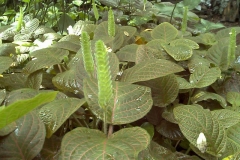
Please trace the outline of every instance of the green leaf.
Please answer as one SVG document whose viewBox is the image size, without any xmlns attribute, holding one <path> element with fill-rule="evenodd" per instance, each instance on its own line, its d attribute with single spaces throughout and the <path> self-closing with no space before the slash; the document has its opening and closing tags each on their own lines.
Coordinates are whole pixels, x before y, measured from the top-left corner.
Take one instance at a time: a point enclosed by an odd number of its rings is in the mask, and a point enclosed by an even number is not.
<svg viewBox="0 0 240 160">
<path fill-rule="evenodd" d="M 10 67 L 10 66 L 13 62 L 12 58 L 8 57 L 1 56 L 0 59 L 0 74 L 1 74 Z"/>
<path fill-rule="evenodd" d="M 116 54 L 118 57 L 120 61 L 124 61 L 135 62 L 136 60 L 136 54 L 133 53 L 137 53 L 136 52 L 139 47 L 139 45 L 135 44 L 129 44 L 131 45 L 126 45 L 119 50 Z"/>
<path fill-rule="evenodd" d="M 61 151 L 60 160 L 72 159 L 94 159 L 98 160 L 103 159 L 108 159 L 131 160 L 136 159 L 140 151 L 144 150 L 150 142 L 150 137 L 148 133 L 143 129 L 138 127 L 132 128 L 125 128 L 107 137 L 102 131 L 85 128 L 78 128 L 73 130 L 65 135 L 62 142 L 61 147 Z"/>
<path fill-rule="evenodd" d="M 8 106 L 0 110 L 0 129 L 16 120 L 24 115 L 35 108 L 41 105 L 51 101 L 55 99 L 57 92 L 50 92 L 48 93 L 41 93 L 36 96 L 33 98 L 25 100 L 22 100 L 15 102 Z"/>
<path fill-rule="evenodd" d="M 165 49 L 167 53 L 177 61 L 182 61 L 187 60 L 191 57 L 193 53 L 191 48 L 188 45 L 184 44 L 178 44 L 174 46 L 164 45 L 162 45 L 164 49 Z"/>
<path fill-rule="evenodd" d="M 185 45 L 187 44 L 189 48 L 190 47 L 192 49 L 199 49 L 199 45 L 195 42 L 191 40 L 182 38 L 181 39 L 177 39 L 170 42 L 170 46 L 174 46 Z"/>
<path fill-rule="evenodd" d="M 42 70 L 37 70 L 39 71 L 36 71 L 30 74 L 27 79 L 26 84 L 29 88 L 33 88 L 34 89 L 39 90 L 42 82 L 43 72 Z"/>
<path fill-rule="evenodd" d="M 177 77 L 177 80 L 179 84 L 179 89 L 189 89 L 194 88 L 194 85 L 190 83 L 185 79 L 180 77 Z"/>
<path fill-rule="evenodd" d="M 113 124 L 114 125 L 125 124 L 133 122 L 141 118 L 146 115 L 149 111 L 151 109 L 152 105 L 151 91 L 149 87 L 146 87 L 127 83 L 121 82 L 113 82 L 113 97 L 110 99 L 109 103 L 106 108 L 107 108 L 107 123 Z M 103 119 L 103 115 L 102 110 L 99 106 L 98 101 L 98 91 L 97 80 L 93 79 L 85 79 L 84 82 L 84 95 L 92 112 L 98 117 L 102 119 Z"/>
<path fill-rule="evenodd" d="M 229 47 L 225 44 L 228 44 L 229 40 L 228 36 L 227 38 L 226 38 L 219 40 L 217 44 L 212 46 L 208 51 L 206 58 L 211 61 L 214 65 L 219 67 L 222 71 L 227 70 L 228 66 L 227 65 L 227 53 L 226 55 L 228 48 Z"/>
<path fill-rule="evenodd" d="M 160 24 L 152 30 L 151 34 L 154 39 L 160 39 L 164 41 L 162 42 L 168 43 L 176 38 L 178 34 L 178 31 L 174 26 L 167 22 L 164 22 Z"/>
<path fill-rule="evenodd" d="M 207 143 L 207 147 L 206 152 L 212 155 L 217 156 L 218 156 L 224 152 L 226 145 L 226 134 L 222 124 L 214 117 L 212 115 L 210 111 L 206 109 L 204 109 L 198 106 L 190 105 L 182 105 L 174 108 L 173 112 L 175 117 L 178 122 L 180 128 L 185 137 L 189 140 L 190 143 L 196 147 L 197 147 L 197 140 L 201 132 L 205 135 Z"/>
<path fill-rule="evenodd" d="M 223 29 L 219 30 L 216 34 L 216 39 L 220 40 L 220 39 L 228 37 L 229 40 L 229 34 L 233 28 L 236 30 L 236 34 L 240 33 L 240 27 L 230 27 Z"/>
<path fill-rule="evenodd" d="M 39 112 L 39 116 L 44 123 L 46 127 L 46 133 L 47 133 L 46 137 L 49 138 L 51 137 L 53 133 L 55 133 L 64 122 L 77 110 L 86 102 L 85 99 L 69 98 L 65 98 L 67 99 L 63 99 L 55 100 L 47 104 L 42 107 L 41 108 Z"/>
<path fill-rule="evenodd" d="M 1 129 L 0 130 L 0 136 L 5 136 L 9 134 L 14 131 L 17 127 L 17 124 L 14 122 L 11 123 Z M 1 111 L 1 106 L 0 109 Z"/>
<path fill-rule="evenodd" d="M 121 81 L 126 82 L 133 83 L 141 81 L 144 81 L 161 77 L 174 73 L 180 72 L 183 71 L 183 68 L 170 61 L 162 59 L 150 59 L 138 64 L 131 68 L 127 69 L 124 71 L 122 76 Z"/>
<path fill-rule="evenodd" d="M 232 104 L 233 107 L 240 107 L 240 93 L 236 92 L 229 92 L 227 93 L 227 97 L 226 97 L 228 102 L 231 104 Z"/>
<path fill-rule="evenodd" d="M 212 33 L 205 33 L 201 34 L 195 37 L 186 37 L 189 39 L 197 43 L 198 43 L 206 45 L 210 46 L 208 45 L 213 45 L 217 43 L 217 40 L 214 34 Z"/>
<path fill-rule="evenodd" d="M 215 118 L 225 127 L 223 128 L 228 128 L 240 122 L 240 113 L 230 110 L 226 109 L 219 109 L 221 110 L 217 110 L 211 111 L 211 112 L 214 118 Z"/>
<path fill-rule="evenodd" d="M 46 134 L 44 125 L 41 120 L 38 116 L 35 111 L 33 111 L 24 116 L 18 120 L 16 121 L 17 127 L 14 132 L 13 132 L 9 135 L 0 139 L 0 155 L 1 159 L 23 159 L 27 160 L 28 159 L 30 160 L 37 156 L 42 149 L 42 147 L 44 143 L 45 136 Z M 28 103 L 29 106 L 32 103 Z"/>
<path fill-rule="evenodd" d="M 232 147 L 231 152 L 234 153 L 239 152 L 240 148 L 240 133 L 239 135 L 240 129 L 240 123 L 238 123 L 234 125 L 229 128 L 228 127 L 227 134 L 228 139 L 229 143 L 232 145 L 231 149 Z"/>
<path fill-rule="evenodd" d="M 215 93 L 201 91 L 199 92 L 198 92 L 193 96 L 191 98 L 192 103 L 197 103 L 201 101 L 208 100 L 208 99 L 217 100 L 224 109 L 227 105 L 226 100 L 221 96 Z"/>
<path fill-rule="evenodd" d="M 191 10 L 198 6 L 200 4 L 201 0 L 183 0 L 183 4 L 184 6 L 188 6 L 189 8 L 189 10 Z"/>
<path fill-rule="evenodd" d="M 40 69 L 50 67 L 53 65 L 58 64 L 60 64 L 62 60 L 63 60 L 65 56 L 68 56 L 69 52 L 67 50 L 52 48 L 46 48 L 44 49 L 38 50 L 31 53 L 31 56 L 33 56 L 37 59 L 31 61 L 27 63 L 26 67 L 24 68 L 25 72 L 30 73 L 32 73 Z"/>
<path fill-rule="evenodd" d="M 196 67 L 198 67 L 205 66 L 210 67 L 210 61 L 202 56 L 198 55 L 200 54 L 194 53 L 192 57 L 189 59 L 188 64 L 188 68 L 191 74 L 192 73 L 194 72 Z"/>
<path fill-rule="evenodd" d="M 0 104 L 2 104 L 2 103 L 6 97 L 6 91 L 7 90 L 4 89 L 0 90 Z"/>
<path fill-rule="evenodd" d="M 76 52 L 80 49 L 80 45 L 79 46 L 80 43 L 79 41 L 79 44 L 77 44 L 71 41 L 61 41 L 57 42 L 50 46 L 52 47 L 60 49 L 64 49 L 69 51 Z"/>
<path fill-rule="evenodd" d="M 153 102 L 155 106 L 164 107 L 171 103 L 177 98 L 179 89 L 179 84 L 175 75 L 173 74 L 171 74 L 166 76 L 154 79 L 144 82 L 140 82 L 140 84 L 142 84 L 151 88 L 153 100 Z"/>
<path fill-rule="evenodd" d="M 151 123 L 147 122 L 146 122 L 142 124 L 141 127 L 142 128 L 146 130 L 150 136 L 151 138 L 152 139 L 154 135 L 154 127 Z"/>
<path fill-rule="evenodd" d="M 190 79 L 189 80 L 191 84 L 195 86 L 195 88 L 202 88 L 210 85 L 216 81 L 219 76 L 220 78 L 221 74 L 221 70 L 217 67 L 210 68 L 206 66 L 198 66 L 200 67 L 196 67 L 194 73 L 190 75 Z"/>
</svg>

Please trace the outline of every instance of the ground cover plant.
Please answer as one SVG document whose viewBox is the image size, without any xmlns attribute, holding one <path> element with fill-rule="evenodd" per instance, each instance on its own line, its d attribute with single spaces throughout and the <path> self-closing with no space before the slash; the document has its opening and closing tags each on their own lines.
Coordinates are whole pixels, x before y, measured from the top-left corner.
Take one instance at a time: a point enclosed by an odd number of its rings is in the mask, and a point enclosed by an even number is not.
<svg viewBox="0 0 240 160">
<path fill-rule="evenodd" d="M 0 50 L 0 103 L 0 159 L 22 159 L 31 160 L 46 159 L 77 160 L 81 159 L 152 160 L 205 160 L 239 159 L 240 155 L 240 74 L 240 51 L 237 36 L 240 32 L 240 27 L 225 28 L 221 25 L 202 20 L 191 11 L 198 5 L 200 1 L 185 0 L 175 5 L 170 3 L 143 1 L 135 0 L 132 5 L 132 14 L 127 15 L 129 2 L 100 0 L 98 1 L 74 1 L 67 3 L 63 1 L 23 1 L 18 12 L 12 17 L 7 18 L 3 15 L 0 30 L 1 43 Z M 84 4 L 89 6 L 89 14 L 84 10 L 76 10 Z M 209 32 L 217 28 L 222 28 L 215 32 Z M 41 13 L 50 17 L 41 17 Z M 170 11 L 176 10 L 176 13 Z"/>
</svg>

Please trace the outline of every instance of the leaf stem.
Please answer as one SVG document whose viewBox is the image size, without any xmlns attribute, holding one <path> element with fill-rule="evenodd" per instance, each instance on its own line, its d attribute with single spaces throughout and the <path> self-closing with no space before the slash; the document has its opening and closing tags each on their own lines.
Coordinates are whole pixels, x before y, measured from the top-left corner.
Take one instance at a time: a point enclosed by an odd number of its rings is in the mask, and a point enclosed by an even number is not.
<svg viewBox="0 0 240 160">
<path fill-rule="evenodd" d="M 108 136 L 108 137 L 111 136 L 112 132 L 113 134 L 113 125 L 111 125 L 113 124 L 109 125 Z"/>
</svg>

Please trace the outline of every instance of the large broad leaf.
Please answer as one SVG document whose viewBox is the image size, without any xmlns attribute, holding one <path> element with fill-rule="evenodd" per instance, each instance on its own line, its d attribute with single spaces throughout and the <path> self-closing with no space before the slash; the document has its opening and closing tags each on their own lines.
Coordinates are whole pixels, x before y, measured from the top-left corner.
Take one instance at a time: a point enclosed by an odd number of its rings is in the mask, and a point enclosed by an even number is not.
<svg viewBox="0 0 240 160">
<path fill-rule="evenodd" d="M 45 103 L 52 101 L 56 96 L 57 92 L 50 92 L 46 93 L 41 93 L 36 96 L 33 98 L 25 100 L 21 100 L 14 103 L 6 107 L 1 107 L 0 112 L 0 129 L 14 121 L 21 117 L 33 109 Z"/>
<path fill-rule="evenodd" d="M 12 58 L 8 57 L 1 56 L 0 59 L 0 75 L 2 73 L 9 68 L 13 61 Z"/>
<path fill-rule="evenodd" d="M 207 58 L 209 60 L 217 66 L 220 67 L 221 70 L 227 70 L 227 57 L 228 45 L 225 45 L 229 43 L 229 39 L 228 38 L 224 38 L 224 39 L 219 40 L 217 44 L 212 46 L 208 51 Z"/>
<path fill-rule="evenodd" d="M 206 45 L 208 46 L 216 44 L 217 42 L 215 35 L 216 34 L 210 33 L 205 33 L 201 34 L 197 36 L 191 37 L 186 37 L 189 39 L 197 43 Z"/>
<path fill-rule="evenodd" d="M 215 93 L 201 91 L 197 93 L 192 97 L 191 96 L 191 101 L 194 103 L 198 103 L 199 101 L 210 100 L 208 99 L 217 100 L 223 108 L 227 106 L 226 100 L 221 96 Z"/>
<path fill-rule="evenodd" d="M 210 68 L 206 66 L 198 66 L 197 68 L 196 66 L 194 73 L 190 75 L 190 79 L 189 80 L 191 84 L 195 86 L 195 88 L 202 88 L 210 85 L 216 81 L 219 76 L 220 78 L 221 74 L 221 70 L 217 67 Z"/>
<path fill-rule="evenodd" d="M 9 124 L 1 129 L 0 130 L 0 136 L 5 136 L 9 134 L 14 131 L 17 127 L 16 122 L 13 122 Z"/>
<path fill-rule="evenodd" d="M 7 88 L 9 91 L 27 87 L 26 84 L 27 77 L 26 74 L 22 73 L 15 73 L 13 74 L 4 74 L 4 76 L 0 78 L 0 84 L 1 88 Z"/>
<path fill-rule="evenodd" d="M 229 92 L 227 93 L 227 97 L 226 97 L 228 102 L 231 104 L 232 104 L 233 107 L 240 107 L 240 93 L 236 92 Z"/>
<path fill-rule="evenodd" d="M 116 54 L 118 57 L 120 61 L 124 61 L 135 62 L 136 60 L 136 54 L 135 54 L 139 46 L 140 45 L 134 44 L 129 44 L 131 45 L 127 45 L 121 48 Z"/>
<path fill-rule="evenodd" d="M 36 71 L 30 74 L 27 79 L 26 85 L 30 88 L 36 89 L 36 90 L 40 89 L 41 83 L 42 83 L 43 71 L 41 70 L 37 70 L 39 71 Z"/>
<path fill-rule="evenodd" d="M 51 47 L 60 48 L 75 52 L 77 52 L 80 48 L 80 42 L 79 40 L 79 44 L 74 43 L 70 41 L 61 41 L 59 42 L 58 42 L 52 45 Z"/>
<path fill-rule="evenodd" d="M 220 109 L 222 110 L 217 110 L 211 111 L 211 112 L 214 118 L 215 116 L 216 120 L 217 118 L 220 123 L 221 121 L 221 124 L 225 127 L 223 128 L 228 128 L 240 122 L 240 113 L 230 110 L 226 109 Z"/>
<path fill-rule="evenodd" d="M 228 148 L 232 150 L 227 151 L 233 154 L 234 153 L 239 152 L 240 148 L 240 133 L 239 135 L 240 129 L 240 123 L 238 123 L 232 126 L 233 127 L 228 128 L 227 133 L 227 135 L 230 147 Z"/>
<path fill-rule="evenodd" d="M 88 77 L 88 75 L 85 70 L 83 60 L 82 53 L 80 52 L 79 51 L 71 61 L 70 60 L 68 67 L 70 69 L 62 73 L 56 74 L 58 75 L 53 78 L 53 84 L 60 89 L 76 93 L 82 93 L 83 91 L 83 79 L 87 77 Z M 109 61 L 111 73 L 112 80 L 114 80 L 116 78 L 117 74 L 119 71 L 119 61 L 117 57 L 114 53 L 109 53 Z"/>
<path fill-rule="evenodd" d="M 38 116 L 35 112 L 31 112 L 20 119 L 16 121 L 17 127 L 14 132 L 13 132 L 9 135 L 5 137 L 0 139 L 0 155 L 1 159 L 15 159 L 30 160 L 34 158 L 41 150 L 43 145 L 46 133 L 45 131 L 45 127 L 41 120 Z"/>
<path fill-rule="evenodd" d="M 186 80 L 186 79 L 179 77 L 177 77 L 177 80 L 179 84 L 179 89 L 189 89 L 194 88 L 194 85 L 193 85 Z"/>
<path fill-rule="evenodd" d="M 137 158 L 139 152 L 143 150 L 147 147 L 150 142 L 150 137 L 148 133 L 144 129 L 137 127 L 132 128 L 125 128 L 107 137 L 102 131 L 85 128 L 78 128 L 73 130 L 65 135 L 62 142 L 61 147 L 61 151 L 60 160 L 92 159 L 97 160 L 109 159 L 128 160 L 133 160 Z"/>
<path fill-rule="evenodd" d="M 192 73 L 194 72 L 196 67 L 206 66 L 209 67 L 210 65 L 210 61 L 202 56 L 201 56 L 198 54 L 194 52 L 193 51 L 193 55 L 188 61 L 188 68 L 191 74 Z"/>
<path fill-rule="evenodd" d="M 164 22 L 160 24 L 152 30 L 151 34 L 154 39 L 160 39 L 164 41 L 162 42 L 168 43 L 176 38 L 178 34 L 178 31 L 174 26 L 167 22 Z"/>
<path fill-rule="evenodd" d="M 73 113 L 77 110 L 86 102 L 85 99 L 69 98 L 65 98 L 67 99 L 61 99 L 53 101 L 45 105 L 40 109 L 39 114 L 40 117 L 46 126 L 47 133 L 46 137 L 49 138 L 52 136 L 52 135 Z"/>
<path fill-rule="evenodd" d="M 174 108 L 173 112 L 176 119 L 177 120 L 181 130 L 184 135 L 189 141 L 190 143 L 196 147 L 197 147 L 197 140 L 199 136 L 200 132 L 204 134 L 206 138 L 207 144 L 206 152 L 215 156 L 218 156 L 224 152 L 226 145 L 226 134 L 222 124 L 214 117 L 212 115 L 210 111 L 206 109 L 204 109 L 198 106 L 188 105 L 182 105 L 175 108 Z"/>
<path fill-rule="evenodd" d="M 186 44 L 179 44 L 174 46 L 166 45 L 162 45 L 163 47 L 169 55 L 177 61 L 183 61 L 189 59 L 192 55 L 193 53 L 191 48 Z"/>
<path fill-rule="evenodd" d="M 68 55 L 70 53 L 66 50 L 57 48 L 43 48 L 45 49 L 38 50 L 31 53 L 31 56 L 33 56 L 36 58 L 34 59 L 28 63 L 24 69 L 27 73 L 32 73 L 40 69 L 50 67 L 53 65 L 58 64 L 60 64 L 64 57 Z"/>
<path fill-rule="evenodd" d="M 173 74 L 172 74 L 162 77 L 139 83 L 140 84 L 150 87 L 152 92 L 153 101 L 155 106 L 164 107 L 171 103 L 175 100 L 178 95 L 179 88 L 179 84 L 175 75 Z"/>
<path fill-rule="evenodd" d="M 121 124 L 125 124 L 133 122 L 141 118 L 147 114 L 151 108 L 152 106 L 151 90 L 147 87 L 137 85 L 121 82 L 113 82 L 113 96 L 110 100 L 109 104 L 106 106 L 107 110 L 107 123 L 114 124 L 114 125 Z M 93 79 L 87 79 L 85 80 L 84 81 L 84 95 L 86 98 L 89 105 L 89 107 L 94 114 L 98 117 L 102 119 L 103 119 L 103 112 L 101 108 L 99 107 L 98 102 L 98 91 L 97 80 Z"/>
<path fill-rule="evenodd" d="M 140 63 L 129 69 L 125 70 L 122 76 L 121 81 L 132 83 L 141 81 L 145 81 L 156 78 L 165 76 L 170 74 L 179 72 L 183 71 L 183 68 L 174 63 L 173 62 L 162 59 L 150 59 Z"/>
</svg>

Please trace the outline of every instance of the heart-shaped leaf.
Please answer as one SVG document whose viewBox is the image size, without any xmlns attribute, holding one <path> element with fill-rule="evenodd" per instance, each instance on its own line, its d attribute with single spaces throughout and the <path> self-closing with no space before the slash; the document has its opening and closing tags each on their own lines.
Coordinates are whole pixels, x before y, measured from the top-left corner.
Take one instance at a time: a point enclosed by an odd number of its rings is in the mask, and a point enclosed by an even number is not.
<svg viewBox="0 0 240 160">
<path fill-rule="evenodd" d="M 121 124 L 125 124 L 133 122 L 141 118 L 146 115 L 151 108 L 152 106 L 151 90 L 147 87 L 137 85 L 121 82 L 113 82 L 113 97 L 111 98 L 109 103 L 106 108 L 107 108 L 107 123 L 114 124 L 114 125 Z M 88 79 L 84 80 L 84 95 L 86 98 L 89 105 L 89 107 L 94 114 L 103 119 L 103 112 L 101 108 L 99 107 L 98 102 L 98 91 L 97 80 L 93 79 Z"/>
<path fill-rule="evenodd" d="M 52 135 L 73 113 L 77 110 L 86 102 L 85 99 L 69 98 L 65 98 L 67 99 L 61 99 L 53 101 L 45 105 L 40 109 L 39 114 L 40 117 L 44 123 L 46 127 L 46 131 L 47 133 L 46 137 L 49 138 L 52 136 Z"/>
<path fill-rule="evenodd" d="M 43 104 L 51 101 L 54 99 L 55 99 L 57 92 L 50 92 L 46 93 L 41 93 L 34 97 L 30 99 L 17 101 L 4 108 L 0 110 L 0 129 L 16 120 L 24 115 L 33 109 Z"/>
<path fill-rule="evenodd" d="M 189 141 L 192 144 L 196 147 L 198 146 L 197 141 L 198 138 L 200 133 L 204 134 L 206 138 L 207 146 L 206 152 L 215 156 L 218 156 L 224 152 L 226 145 L 227 140 L 225 131 L 222 124 L 214 117 L 212 115 L 210 111 L 206 109 L 204 109 L 198 106 L 190 105 L 182 105 L 177 107 L 173 110 L 175 118 L 178 122 L 179 126 L 181 130 L 184 135 Z"/>
<path fill-rule="evenodd" d="M 150 59 L 138 64 L 131 68 L 127 69 L 124 71 L 122 76 L 121 81 L 132 83 L 138 82 L 141 81 L 145 81 L 156 78 L 165 76 L 170 74 L 179 72 L 183 71 L 183 68 L 170 61 L 162 59 Z"/>
<path fill-rule="evenodd" d="M 198 66 L 200 67 L 196 67 L 194 73 L 190 75 L 190 79 L 189 79 L 191 84 L 195 86 L 195 88 L 200 88 L 208 86 L 215 82 L 217 79 L 217 78 L 221 76 L 221 70 L 217 67 L 210 68 L 206 66 Z"/>
<path fill-rule="evenodd" d="M 41 151 L 44 141 L 46 133 L 45 131 L 45 127 L 43 123 L 36 113 L 37 112 L 33 111 L 16 121 L 17 127 L 14 132 L 13 132 L 9 135 L 5 137 L 0 139 L 0 155 L 1 159 L 32 159 Z"/>
<path fill-rule="evenodd" d="M 150 137 L 148 133 L 143 129 L 139 127 L 132 128 L 125 128 L 107 137 L 102 131 L 85 128 L 78 128 L 73 130 L 65 135 L 62 142 L 61 147 L 61 151 L 60 160 L 91 159 L 99 160 L 106 159 L 117 159 L 132 160 L 137 158 L 139 152 L 143 150 L 147 147 L 150 142 Z"/>
<path fill-rule="evenodd" d="M 33 59 L 32 61 L 28 62 L 25 68 L 24 67 L 25 72 L 30 73 L 32 73 L 40 69 L 49 67 L 53 65 L 61 63 L 61 62 L 65 56 L 68 56 L 69 52 L 66 50 L 58 48 L 45 48 L 43 49 L 42 49 L 35 51 L 31 53 L 31 56 L 33 56 L 37 59 Z"/>
<path fill-rule="evenodd" d="M 178 34 L 178 31 L 174 26 L 167 22 L 164 22 L 160 24 L 152 30 L 151 34 L 154 39 L 161 39 L 166 43 L 168 43 L 176 38 Z"/>
</svg>

